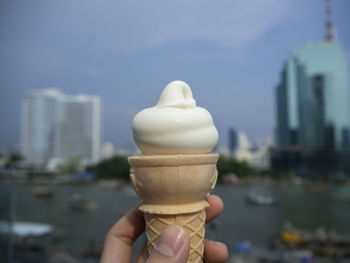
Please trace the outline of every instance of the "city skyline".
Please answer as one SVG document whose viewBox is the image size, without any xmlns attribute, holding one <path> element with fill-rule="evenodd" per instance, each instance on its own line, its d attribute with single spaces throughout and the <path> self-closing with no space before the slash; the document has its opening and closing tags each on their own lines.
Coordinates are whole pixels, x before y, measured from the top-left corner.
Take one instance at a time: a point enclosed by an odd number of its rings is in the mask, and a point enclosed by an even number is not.
<svg viewBox="0 0 350 263">
<path fill-rule="evenodd" d="M 324 24 L 325 18 L 323 1 L 287 1 L 265 0 L 248 4 L 243 1 L 238 1 L 232 4 L 226 1 L 213 5 L 208 2 L 195 2 L 196 12 L 180 0 L 170 8 L 156 0 L 137 8 L 130 3 L 106 1 L 102 4 L 64 1 L 46 6 L 42 0 L 36 3 L 18 5 L 16 1 L 4 1 L 1 13 L 1 32 L 5 40 L 0 48 L 2 71 L 0 75 L 0 120 L 3 124 L 1 128 L 0 145 L 8 147 L 19 141 L 20 103 L 29 90 L 55 86 L 70 94 L 99 94 L 104 102 L 104 138 L 120 147 L 132 147 L 131 122 L 134 115 L 140 110 L 155 104 L 163 88 L 170 80 L 181 79 L 188 82 L 199 105 L 208 109 L 212 114 L 221 138 L 221 145 L 227 145 L 227 131 L 230 126 L 246 132 L 250 138 L 261 138 L 272 133 L 275 127 L 274 90 L 278 82 L 281 67 L 294 47 L 310 41 L 321 41 L 324 36 Z M 350 34 L 347 29 L 350 4 L 347 0 L 332 1 L 334 26 L 338 29 L 338 36 L 346 51 L 348 63 L 350 56 Z M 155 6 L 159 6 L 159 10 L 155 12 Z M 154 12 L 154 16 L 147 13 Z"/>
</svg>

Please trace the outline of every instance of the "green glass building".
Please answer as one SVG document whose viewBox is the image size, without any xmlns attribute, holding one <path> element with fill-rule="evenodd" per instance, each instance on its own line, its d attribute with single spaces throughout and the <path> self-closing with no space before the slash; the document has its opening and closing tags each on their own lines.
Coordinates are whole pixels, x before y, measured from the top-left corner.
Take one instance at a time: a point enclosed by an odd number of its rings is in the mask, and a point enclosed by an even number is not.
<svg viewBox="0 0 350 263">
<path fill-rule="evenodd" d="M 314 156 L 316 152 L 325 151 L 340 153 L 350 151 L 350 91 L 348 70 L 346 60 L 346 55 L 344 50 L 338 41 L 333 40 L 309 44 L 295 48 L 285 65 L 282 72 L 280 82 L 277 88 L 277 128 L 276 133 L 278 150 L 285 152 L 300 152 L 303 157 L 307 157 Z"/>
<path fill-rule="evenodd" d="M 342 179 L 346 176 L 350 176 L 350 90 L 349 75 L 345 50 L 334 36 L 334 30 L 331 19 L 331 5 L 330 0 L 326 0 L 325 40 L 320 42 L 307 44 L 295 48 L 284 65 L 276 92 L 277 105 L 276 148 L 272 153 L 272 166 L 277 169 L 294 171 L 298 174 L 313 177 L 325 177 L 337 179 Z"/>
</svg>

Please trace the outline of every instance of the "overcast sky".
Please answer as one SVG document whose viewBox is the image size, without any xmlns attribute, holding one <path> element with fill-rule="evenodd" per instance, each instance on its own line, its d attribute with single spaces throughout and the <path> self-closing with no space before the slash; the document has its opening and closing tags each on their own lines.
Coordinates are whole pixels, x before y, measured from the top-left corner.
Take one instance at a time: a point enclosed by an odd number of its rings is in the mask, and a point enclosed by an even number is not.
<svg viewBox="0 0 350 263">
<path fill-rule="evenodd" d="M 172 80 L 184 80 L 190 85 L 198 105 L 210 110 L 219 131 L 221 145 L 226 143 L 228 126 L 246 132 L 251 139 L 261 138 L 273 133 L 275 122 L 275 110 L 274 92 L 283 63 L 294 47 L 312 41 L 321 41 L 324 36 L 324 0 L 216 0 L 176 0 L 171 1 L 157 0 L 138 1 L 132 0 L 61 0 L 57 1 L 37 0 L 1 0 L 0 8 L 0 146 L 9 147 L 18 144 L 20 131 L 20 105 L 28 90 L 49 87 L 57 87 L 67 94 L 75 95 L 81 93 L 99 95 L 103 99 L 104 140 L 114 142 L 117 147 L 132 147 L 131 123 L 134 115 L 143 108 L 153 106 L 157 101 L 164 86 Z M 338 32 L 338 37 L 350 58 L 350 0 L 333 0 L 333 20 Z"/>
</svg>

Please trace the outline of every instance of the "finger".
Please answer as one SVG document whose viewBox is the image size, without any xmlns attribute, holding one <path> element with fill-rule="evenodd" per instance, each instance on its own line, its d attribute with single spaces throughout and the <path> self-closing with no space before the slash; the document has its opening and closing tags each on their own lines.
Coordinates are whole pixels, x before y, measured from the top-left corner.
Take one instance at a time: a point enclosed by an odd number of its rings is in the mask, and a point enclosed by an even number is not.
<svg viewBox="0 0 350 263">
<path fill-rule="evenodd" d="M 162 232 L 159 238 L 155 248 L 152 252 L 150 256 L 146 261 L 146 263 L 185 263 L 187 262 L 190 246 L 190 242 L 189 237 L 186 231 L 181 227 L 177 225 L 170 225 Z"/>
<path fill-rule="evenodd" d="M 145 229 L 145 225 L 143 215 L 139 210 L 137 206 L 130 211 L 117 222 L 109 231 L 106 236 L 104 247 L 100 263 L 111 262 L 130 262 L 132 247 L 133 243 Z"/>
<path fill-rule="evenodd" d="M 209 206 L 206 210 L 206 223 L 210 222 L 211 221 L 217 217 L 223 210 L 224 206 L 222 201 L 221 198 L 215 195 L 209 195 L 206 200 L 209 204 Z"/>
<path fill-rule="evenodd" d="M 225 244 L 208 240 L 204 240 L 204 262 L 207 263 L 222 263 L 227 261 L 229 256 L 227 247 Z"/>
<path fill-rule="evenodd" d="M 147 244 L 147 240 L 144 244 L 144 245 L 136 262 L 137 263 L 144 263 L 149 256 Z"/>
</svg>

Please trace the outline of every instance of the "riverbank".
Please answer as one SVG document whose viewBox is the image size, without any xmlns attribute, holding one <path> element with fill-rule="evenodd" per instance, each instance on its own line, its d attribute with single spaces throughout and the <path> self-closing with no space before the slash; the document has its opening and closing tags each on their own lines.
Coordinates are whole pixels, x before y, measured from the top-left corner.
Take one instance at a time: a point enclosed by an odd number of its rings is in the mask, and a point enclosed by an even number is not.
<svg viewBox="0 0 350 263">
<path fill-rule="evenodd" d="M 109 184 L 114 185 L 120 185 L 131 184 L 127 175 L 123 176 L 122 179 L 118 178 L 110 178 L 88 177 L 80 176 L 76 174 L 72 175 L 73 174 L 44 173 L 30 174 L 23 170 L 19 171 L 4 172 L 0 173 L 0 183 L 18 183 L 41 184 L 80 184 L 97 183 L 103 185 L 108 188 Z M 316 191 L 322 191 L 322 189 L 326 189 L 334 185 L 350 185 L 350 180 L 335 181 L 327 179 L 314 179 L 304 178 L 293 175 L 281 178 L 274 178 L 265 174 L 258 174 L 245 177 L 239 177 L 232 173 L 220 175 L 216 185 L 229 185 L 231 186 L 256 184 L 260 183 L 267 184 L 276 184 L 307 185 L 311 187 Z"/>
</svg>

